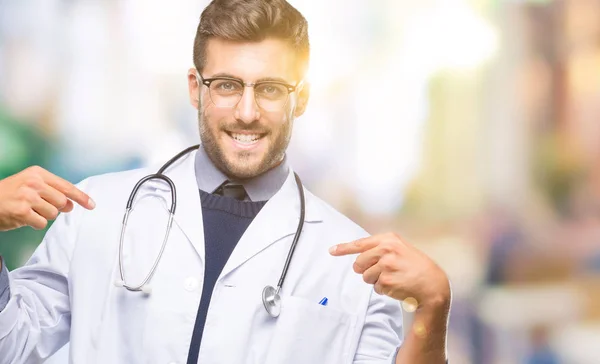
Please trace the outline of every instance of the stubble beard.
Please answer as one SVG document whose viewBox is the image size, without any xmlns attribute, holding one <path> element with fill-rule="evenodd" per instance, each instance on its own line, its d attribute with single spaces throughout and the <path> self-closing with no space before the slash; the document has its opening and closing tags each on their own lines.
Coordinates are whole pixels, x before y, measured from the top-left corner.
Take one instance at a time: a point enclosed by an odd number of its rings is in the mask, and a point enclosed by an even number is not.
<svg viewBox="0 0 600 364">
<path fill-rule="evenodd" d="M 290 118 L 280 127 L 274 141 L 272 139 L 267 151 L 259 162 L 253 166 L 249 166 L 248 160 L 252 157 L 252 152 L 241 152 L 236 155 L 238 162 L 231 162 L 227 157 L 217 141 L 217 134 L 221 132 L 221 125 L 217 125 L 213 130 L 207 125 L 205 116 L 199 107 L 198 118 L 200 137 L 202 145 L 207 154 L 215 166 L 231 179 L 236 180 L 242 180 L 255 177 L 264 173 L 278 165 L 283 159 L 291 138 L 291 131 L 294 121 Z M 267 138 L 273 135 L 273 130 L 269 130 L 267 135 L 263 138 Z M 247 127 L 239 129 L 253 130 Z"/>
</svg>

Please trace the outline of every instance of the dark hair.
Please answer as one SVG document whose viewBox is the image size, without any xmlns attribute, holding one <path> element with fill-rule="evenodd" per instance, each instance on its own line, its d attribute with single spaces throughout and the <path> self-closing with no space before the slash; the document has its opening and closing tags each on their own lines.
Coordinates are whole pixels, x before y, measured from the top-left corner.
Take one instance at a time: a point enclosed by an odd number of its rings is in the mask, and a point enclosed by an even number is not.
<svg viewBox="0 0 600 364">
<path fill-rule="evenodd" d="M 209 39 L 214 37 L 232 41 L 246 41 L 259 42 L 270 37 L 280 39 L 289 43 L 296 53 L 298 74 L 303 75 L 308 66 L 309 56 L 309 49 L 308 24 L 302 14 L 285 0 L 213 0 L 202 13 L 194 41 L 193 57 L 195 68 L 201 71 L 205 65 L 206 59 L 206 46 Z"/>
</svg>

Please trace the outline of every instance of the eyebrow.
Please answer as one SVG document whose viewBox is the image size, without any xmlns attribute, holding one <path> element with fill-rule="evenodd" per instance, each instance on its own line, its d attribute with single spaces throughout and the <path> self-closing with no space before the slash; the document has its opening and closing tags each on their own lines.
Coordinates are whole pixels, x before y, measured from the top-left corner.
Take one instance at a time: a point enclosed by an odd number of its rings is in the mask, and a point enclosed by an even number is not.
<svg viewBox="0 0 600 364">
<path fill-rule="evenodd" d="M 291 84 L 291 83 L 284 79 L 279 77 L 264 77 L 255 81 L 254 83 L 267 82 L 278 82 L 286 84 Z M 209 78 L 219 78 L 221 77 L 228 78 L 236 80 L 243 81 L 240 77 L 235 76 L 231 74 L 225 73 L 217 73 L 213 75 Z"/>
</svg>

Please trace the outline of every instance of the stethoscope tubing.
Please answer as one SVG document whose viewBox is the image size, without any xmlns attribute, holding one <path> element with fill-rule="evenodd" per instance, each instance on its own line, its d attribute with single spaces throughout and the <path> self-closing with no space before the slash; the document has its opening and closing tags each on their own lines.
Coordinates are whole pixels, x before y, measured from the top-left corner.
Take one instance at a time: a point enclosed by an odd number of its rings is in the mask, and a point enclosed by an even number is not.
<svg viewBox="0 0 600 364">
<path fill-rule="evenodd" d="M 289 251 L 279 280 L 276 288 L 277 294 L 281 289 L 285 279 L 293 256 L 303 228 L 305 217 L 305 201 L 304 190 L 300 178 L 295 172 L 294 175 L 299 193 L 300 201 L 300 214 L 299 221 L 294 237 L 292 244 Z"/>
<path fill-rule="evenodd" d="M 173 181 L 167 176 L 163 174 L 166 169 L 183 156 L 192 151 L 199 148 L 200 145 L 194 145 L 180 152 L 164 164 L 156 173 L 144 177 L 138 181 L 132 190 L 128 199 L 123 219 L 119 247 L 119 271 L 121 280 L 118 285 L 123 287 L 130 291 L 135 292 L 143 291 L 149 294 L 149 289 L 148 284 L 156 270 L 159 263 L 163 255 L 171 229 L 176 209 L 177 201 L 176 187 Z M 149 272 L 140 285 L 130 285 L 125 282 L 125 276 L 123 260 L 124 240 L 125 233 L 129 216 L 132 210 L 135 197 L 143 184 L 152 179 L 159 179 L 165 181 L 169 186 L 171 197 L 171 205 L 169 211 L 169 218 L 165 234 L 160 251 Z M 273 312 L 267 303 L 276 302 L 278 306 L 280 300 L 279 295 L 284 283 L 304 225 L 305 215 L 305 197 L 302 183 L 298 175 L 294 172 L 294 177 L 298 190 L 300 201 L 300 215 L 298 225 L 289 251 L 284 264 L 280 278 L 275 289 L 270 286 L 265 287 L 265 291 L 273 292 L 267 297 L 263 297 L 263 302 L 268 313 L 273 317 L 277 317 L 279 313 L 279 306 Z"/>
</svg>

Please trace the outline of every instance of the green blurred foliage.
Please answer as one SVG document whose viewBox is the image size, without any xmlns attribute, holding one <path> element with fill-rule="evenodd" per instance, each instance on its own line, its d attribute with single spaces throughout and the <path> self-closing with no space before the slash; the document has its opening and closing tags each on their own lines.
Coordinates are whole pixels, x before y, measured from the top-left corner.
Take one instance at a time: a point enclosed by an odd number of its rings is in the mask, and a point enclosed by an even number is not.
<svg viewBox="0 0 600 364">
<path fill-rule="evenodd" d="M 32 165 L 38 165 L 46 168 L 49 164 L 51 155 L 51 144 L 45 136 L 32 124 L 16 118 L 8 113 L 0 105 L 0 179 L 13 175 Z M 0 253 L 9 269 L 13 269 L 23 264 L 42 239 L 47 229 L 40 231 L 27 227 L 7 232 L 0 232 Z"/>
</svg>

